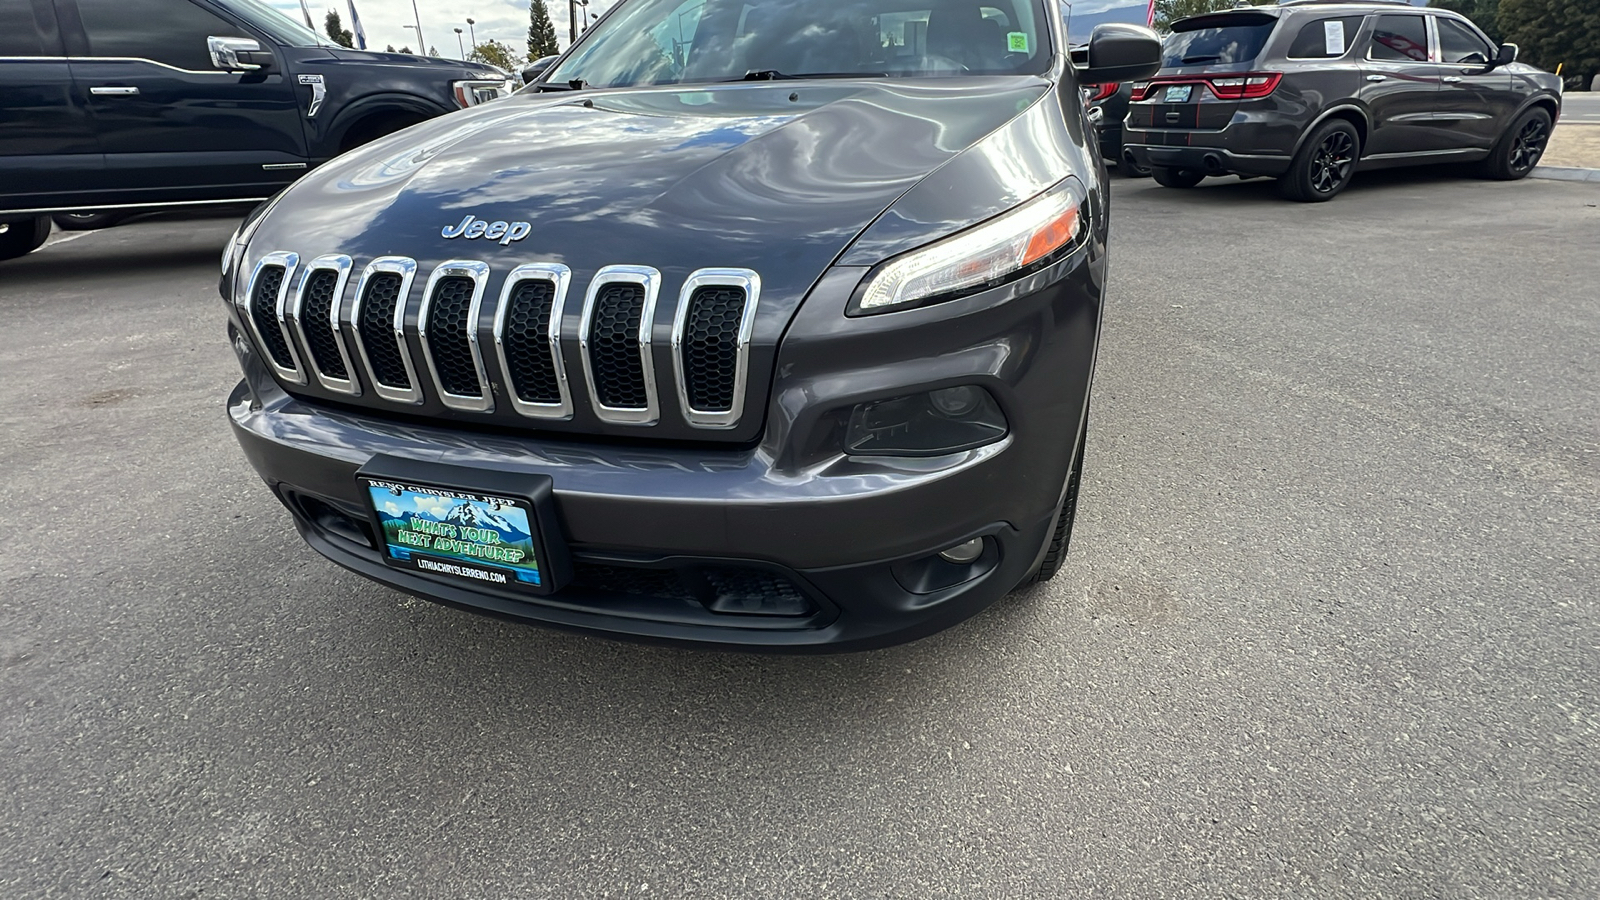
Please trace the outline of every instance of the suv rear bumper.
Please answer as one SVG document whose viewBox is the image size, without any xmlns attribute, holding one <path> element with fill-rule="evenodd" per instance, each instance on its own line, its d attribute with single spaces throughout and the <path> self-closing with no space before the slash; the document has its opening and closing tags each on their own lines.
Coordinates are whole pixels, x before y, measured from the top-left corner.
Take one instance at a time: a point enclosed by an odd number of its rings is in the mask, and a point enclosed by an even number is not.
<svg viewBox="0 0 1600 900">
<path fill-rule="evenodd" d="M 1288 156 L 1260 154 L 1238 154 L 1221 147 L 1197 143 L 1192 146 L 1177 146 L 1158 144 L 1133 143 L 1140 133 L 1130 132 L 1124 146 L 1141 165 L 1195 170 L 1210 175 L 1239 174 L 1278 177 L 1288 170 L 1291 160 Z"/>
</svg>

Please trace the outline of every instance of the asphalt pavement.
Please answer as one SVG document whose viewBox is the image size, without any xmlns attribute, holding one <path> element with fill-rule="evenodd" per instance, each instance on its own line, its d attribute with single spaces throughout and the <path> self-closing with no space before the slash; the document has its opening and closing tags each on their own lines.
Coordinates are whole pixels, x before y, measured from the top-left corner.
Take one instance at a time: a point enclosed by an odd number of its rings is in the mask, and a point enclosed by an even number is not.
<svg viewBox="0 0 1600 900">
<path fill-rule="evenodd" d="M 632 645 L 503 623 L 408 598 L 345 573 L 307 550 L 233 444 L 221 403 L 238 376 L 216 291 L 218 254 L 232 221 L 151 221 L 55 240 L 36 255 L 0 265 L 0 781 L 0 897 L 908 897 L 1592 897 L 1600 895 L 1600 304 L 1600 184 L 1476 182 L 1449 172 L 1365 174 L 1335 202 L 1308 207 L 1277 200 L 1268 182 L 1223 181 L 1186 192 L 1120 180 L 1114 190 L 1113 264 L 1076 537 L 1061 575 L 944 634 L 884 652 L 819 658 L 762 657 Z"/>
</svg>

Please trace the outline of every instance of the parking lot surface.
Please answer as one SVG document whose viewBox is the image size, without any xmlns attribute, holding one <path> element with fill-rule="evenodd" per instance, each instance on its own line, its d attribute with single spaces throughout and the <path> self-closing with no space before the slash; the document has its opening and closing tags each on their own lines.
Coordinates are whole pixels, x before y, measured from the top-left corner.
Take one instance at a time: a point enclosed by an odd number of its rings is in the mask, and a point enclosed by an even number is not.
<svg viewBox="0 0 1600 900">
<path fill-rule="evenodd" d="M 1593 897 L 1600 893 L 1600 627 L 1600 305 L 1600 186 L 1543 181 L 1488 183 L 1430 171 L 1363 175 L 1332 204 L 1282 203 L 1267 182 L 1223 181 L 1186 192 L 1115 182 L 1113 267 L 1076 536 L 1062 574 L 945 634 L 884 652 L 819 658 L 758 657 L 616 643 L 502 623 L 402 596 L 348 574 L 307 551 L 229 436 L 221 401 L 238 377 L 216 292 L 218 254 L 233 221 L 147 221 L 64 239 L 0 268 L 0 528 L 0 897 L 1067 897 Z"/>
</svg>

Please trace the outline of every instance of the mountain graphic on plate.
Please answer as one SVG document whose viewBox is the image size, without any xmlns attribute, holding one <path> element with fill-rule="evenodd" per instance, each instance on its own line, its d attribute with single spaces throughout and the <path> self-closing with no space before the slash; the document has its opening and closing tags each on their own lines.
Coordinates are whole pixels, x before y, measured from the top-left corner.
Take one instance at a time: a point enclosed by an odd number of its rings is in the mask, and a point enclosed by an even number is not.
<svg viewBox="0 0 1600 900">
<path fill-rule="evenodd" d="M 496 513 L 481 508 L 469 502 L 463 502 L 452 508 L 441 521 L 460 526 L 496 530 L 513 541 L 527 538 L 527 533 L 514 526 L 508 519 Z"/>
</svg>

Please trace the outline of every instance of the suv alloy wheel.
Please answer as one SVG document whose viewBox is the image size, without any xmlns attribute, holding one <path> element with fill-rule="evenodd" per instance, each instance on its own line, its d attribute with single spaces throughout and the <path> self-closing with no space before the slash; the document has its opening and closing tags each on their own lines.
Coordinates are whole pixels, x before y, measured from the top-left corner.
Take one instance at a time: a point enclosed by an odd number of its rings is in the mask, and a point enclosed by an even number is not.
<svg viewBox="0 0 1600 900">
<path fill-rule="evenodd" d="M 1538 163 L 1548 143 L 1552 131 L 1550 114 L 1541 107 L 1532 107 L 1516 119 L 1481 165 L 1483 174 L 1495 180 L 1517 180 L 1527 176 Z"/>
<path fill-rule="evenodd" d="M 1278 181 L 1279 192 L 1286 198 L 1304 202 L 1320 202 L 1328 200 L 1340 193 L 1349 183 L 1360 154 L 1360 137 L 1354 126 L 1346 120 L 1335 118 L 1323 122 L 1301 146 L 1287 172 Z"/>
</svg>

